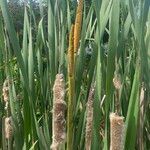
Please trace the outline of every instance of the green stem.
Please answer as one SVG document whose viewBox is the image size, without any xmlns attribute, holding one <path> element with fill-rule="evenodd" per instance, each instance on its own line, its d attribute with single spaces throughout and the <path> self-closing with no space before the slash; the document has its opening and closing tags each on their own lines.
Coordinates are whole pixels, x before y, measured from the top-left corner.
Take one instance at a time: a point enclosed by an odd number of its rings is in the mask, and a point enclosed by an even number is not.
<svg viewBox="0 0 150 150">
<path fill-rule="evenodd" d="M 68 128 L 67 133 L 67 150 L 72 150 L 73 135 L 73 108 L 74 104 L 73 106 L 74 98 L 74 76 L 69 76 L 69 90 L 68 101 L 68 105 L 67 120 L 67 130 Z"/>
</svg>

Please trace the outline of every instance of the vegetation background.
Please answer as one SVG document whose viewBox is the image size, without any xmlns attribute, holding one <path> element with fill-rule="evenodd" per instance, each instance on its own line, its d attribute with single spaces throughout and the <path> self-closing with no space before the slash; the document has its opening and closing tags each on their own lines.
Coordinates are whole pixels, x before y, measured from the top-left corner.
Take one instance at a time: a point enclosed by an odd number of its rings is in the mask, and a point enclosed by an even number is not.
<svg viewBox="0 0 150 150">
<path fill-rule="evenodd" d="M 16 0 L 0 0 L 0 103 L 0 149 L 18 150 L 23 149 L 58 149 L 77 150 L 90 149 L 94 150 L 105 149 L 103 150 L 113 149 L 112 145 L 119 144 L 119 149 L 130 150 L 150 150 L 150 104 L 149 100 L 150 96 L 150 39 L 150 0 L 82 0 L 78 4 L 76 0 L 45 0 L 41 1 L 27 0 L 22 1 Z M 121 120 L 114 129 L 111 119 L 112 112 Z M 119 143 L 114 143 L 116 139 L 124 139 Z M 57 112 L 57 106 L 61 106 L 59 112 Z M 73 25 L 79 30 L 75 32 Z M 65 126 L 62 128 L 57 124 L 61 124 Z M 79 16 L 79 22 L 76 21 L 77 16 Z M 64 117 L 60 121 L 58 116 Z M 77 45 L 74 44 L 76 38 L 77 40 Z M 58 129 L 58 132 L 53 130 Z M 123 124 L 123 127 L 119 127 Z"/>
</svg>

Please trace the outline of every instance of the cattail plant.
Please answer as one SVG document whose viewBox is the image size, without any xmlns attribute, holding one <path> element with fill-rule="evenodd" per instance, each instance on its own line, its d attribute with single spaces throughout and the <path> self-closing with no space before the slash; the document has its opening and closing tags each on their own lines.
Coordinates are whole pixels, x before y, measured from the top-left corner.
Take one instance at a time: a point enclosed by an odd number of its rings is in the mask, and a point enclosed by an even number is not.
<svg viewBox="0 0 150 150">
<path fill-rule="evenodd" d="M 5 125 L 4 123 L 5 127 L 5 138 L 9 140 L 10 139 L 11 139 L 13 135 L 13 131 L 12 118 L 10 117 L 6 117 L 5 120 Z"/>
<path fill-rule="evenodd" d="M 53 105 L 53 135 L 52 139 L 53 139 L 51 147 L 53 150 L 57 150 L 61 144 L 63 144 L 66 138 L 65 123 L 65 116 L 66 104 L 64 100 L 65 94 L 65 85 L 64 81 L 63 74 L 57 74 L 56 77 L 53 89 L 53 94 L 54 98 Z"/>
<path fill-rule="evenodd" d="M 74 49 L 75 55 L 78 51 L 79 43 L 81 30 L 82 24 L 82 17 L 83 7 L 83 3 L 84 1 L 83 0 L 79 0 L 78 5 L 76 12 L 75 26 L 74 31 Z"/>
<path fill-rule="evenodd" d="M 136 148 L 150 149 L 149 142 L 150 144 L 149 131 L 150 125 L 149 121 L 150 103 L 149 99 L 150 83 L 149 71 L 150 71 L 150 5 L 149 0 L 131 0 L 126 2 L 122 0 L 78 0 L 78 6 L 74 8 L 74 0 L 48 0 L 47 3 L 39 2 L 39 8 L 35 0 L 30 6 L 29 0 L 15 0 L 13 5 L 20 9 L 11 11 L 11 2 L 14 0 L 0 0 L 0 90 L 1 94 L 0 107 L 0 144 L 0 149 L 48 149 L 87 150 L 92 149 L 96 150 L 103 149 L 108 150 L 111 143 L 111 150 L 119 149 L 132 150 Z M 90 89 L 91 82 L 96 83 L 96 87 Z M 124 124 L 122 114 L 126 117 L 124 130 Z M 56 76 L 57 72 L 64 73 L 64 80 L 60 73 Z M 21 93 L 22 97 L 20 101 L 17 95 Z M 74 24 L 71 28 L 71 23 L 75 16 Z M 2 86 L 2 82 L 8 76 L 9 77 Z M 67 85 L 67 93 L 65 97 L 65 85 Z M 14 138 L 9 139 L 12 132 Z M 52 114 L 48 111 L 53 107 Z M 71 34 L 68 41 L 68 32 Z M 15 83 L 10 83 L 12 78 Z M 14 14 L 18 14 L 18 20 Z M 140 87 L 143 81 L 144 87 Z M 122 139 L 124 135 L 124 140 L 122 145 Z M 114 113 L 110 115 L 112 109 Z M 89 96 L 87 100 L 87 92 Z M 87 106 L 84 105 L 87 101 Z M 65 78 L 66 84 L 64 85 Z M 64 96 L 66 100 L 65 104 Z"/>
<path fill-rule="evenodd" d="M 86 128 L 85 141 L 85 146 L 86 150 L 90 150 L 91 147 L 92 133 L 93 117 L 93 105 L 94 93 L 94 89 L 95 88 L 91 87 L 88 98 L 87 107 L 87 119 L 85 120 L 87 120 L 86 124 Z"/>
<path fill-rule="evenodd" d="M 74 25 L 72 25 L 69 37 L 69 41 L 68 58 L 68 100 L 67 107 L 68 105 L 67 118 L 67 150 L 71 150 L 72 149 L 73 133 L 73 114 L 74 98 L 74 88 L 75 84 L 74 73 L 74 48 L 73 43 L 74 39 L 73 41 L 74 35 Z"/>
<path fill-rule="evenodd" d="M 110 126 L 111 134 L 110 132 L 111 139 L 110 150 L 123 150 L 123 141 L 124 131 L 124 127 L 125 127 L 123 119 L 124 119 L 123 117 L 119 116 L 115 113 L 111 113 L 110 116 Z"/>
</svg>

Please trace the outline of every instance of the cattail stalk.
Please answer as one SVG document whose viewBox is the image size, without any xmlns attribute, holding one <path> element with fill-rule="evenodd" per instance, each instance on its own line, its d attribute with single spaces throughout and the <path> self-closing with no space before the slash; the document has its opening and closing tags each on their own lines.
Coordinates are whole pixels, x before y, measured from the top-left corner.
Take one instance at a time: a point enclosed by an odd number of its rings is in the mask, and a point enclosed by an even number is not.
<svg viewBox="0 0 150 150">
<path fill-rule="evenodd" d="M 82 22 L 82 17 L 83 7 L 83 3 L 84 1 L 83 0 L 79 0 L 78 6 L 76 12 L 75 26 L 74 31 L 74 49 L 75 55 L 78 51 L 79 43 L 81 30 Z"/>
<path fill-rule="evenodd" d="M 93 86 L 90 90 L 88 98 L 87 107 L 87 118 L 86 127 L 85 142 L 85 146 L 86 150 L 90 150 L 91 148 L 92 134 L 93 119 L 93 104 L 94 94 L 94 90 Z"/>
<path fill-rule="evenodd" d="M 68 102 L 67 106 L 68 104 L 67 117 L 67 150 L 72 150 L 73 133 L 73 114 L 74 98 L 74 85 L 75 81 L 74 76 L 74 49 L 73 45 L 74 29 L 74 25 L 72 25 L 69 38 L 69 42 L 68 57 Z"/>
<path fill-rule="evenodd" d="M 144 104 L 145 94 L 145 90 L 146 90 L 144 86 L 144 82 L 141 88 L 140 97 L 140 104 L 139 119 L 139 123 L 138 132 L 138 136 L 139 150 L 144 150 L 144 142 L 143 135 L 144 121 L 144 108 L 145 102 Z"/>
<path fill-rule="evenodd" d="M 111 113 L 110 116 L 110 128 L 111 132 L 110 136 L 111 134 L 111 139 L 110 150 L 123 150 L 123 145 L 124 129 L 125 125 L 123 120 L 124 118 L 120 116 L 119 116 L 115 113 Z"/>
<path fill-rule="evenodd" d="M 63 76 L 62 74 L 58 74 L 57 73 L 56 78 L 53 89 L 53 94 L 54 98 L 53 105 L 53 135 L 52 139 L 53 139 L 51 147 L 51 149 L 56 150 L 60 147 L 61 144 L 63 144 L 66 138 L 65 125 L 65 116 L 66 104 L 64 100 L 65 94 L 65 85 L 64 81 Z"/>
<path fill-rule="evenodd" d="M 120 77 L 118 74 L 115 74 L 114 78 L 113 79 L 113 83 L 116 90 L 115 93 L 115 111 L 118 113 L 120 113 L 120 107 L 121 109 L 120 102 L 120 90 L 122 85 Z"/>
</svg>

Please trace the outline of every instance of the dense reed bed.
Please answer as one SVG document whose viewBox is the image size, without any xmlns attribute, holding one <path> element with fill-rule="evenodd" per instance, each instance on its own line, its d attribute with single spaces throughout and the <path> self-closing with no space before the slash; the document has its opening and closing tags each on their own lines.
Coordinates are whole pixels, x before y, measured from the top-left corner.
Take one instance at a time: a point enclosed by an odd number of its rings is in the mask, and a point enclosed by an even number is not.
<svg viewBox="0 0 150 150">
<path fill-rule="evenodd" d="M 24 6 L 24 21 L 22 31 L 23 35 L 18 35 L 11 17 L 12 14 L 8 11 L 7 0 L 0 0 L 0 95 L 0 149 L 17 150 L 30 150 L 35 149 L 47 150 L 51 149 L 56 150 L 97 150 L 101 149 L 108 150 L 150 150 L 150 144 L 150 67 L 150 0 L 92 0 L 90 7 L 87 7 L 87 0 L 80 0 L 72 9 L 70 0 L 47 0 L 44 4 L 46 9 L 43 14 L 43 9 L 42 0 L 39 4 L 40 20 L 36 18 L 30 2 L 25 1 Z"/>
</svg>

